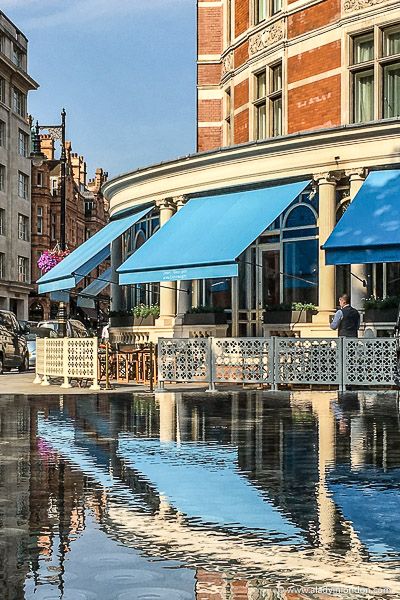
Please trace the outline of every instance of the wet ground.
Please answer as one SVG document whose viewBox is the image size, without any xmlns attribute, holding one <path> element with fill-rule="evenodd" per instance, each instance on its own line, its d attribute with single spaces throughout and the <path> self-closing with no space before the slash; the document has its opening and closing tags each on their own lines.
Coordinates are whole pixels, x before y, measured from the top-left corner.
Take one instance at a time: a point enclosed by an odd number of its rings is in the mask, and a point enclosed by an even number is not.
<svg viewBox="0 0 400 600">
<path fill-rule="evenodd" d="M 125 394 L 46 396 L 0 395 L 0 600 L 192 600 L 248 600 L 310 598 L 400 598 L 400 428 L 399 405 L 396 393 L 247 392 L 219 394 L 167 393 L 156 396 Z"/>
</svg>

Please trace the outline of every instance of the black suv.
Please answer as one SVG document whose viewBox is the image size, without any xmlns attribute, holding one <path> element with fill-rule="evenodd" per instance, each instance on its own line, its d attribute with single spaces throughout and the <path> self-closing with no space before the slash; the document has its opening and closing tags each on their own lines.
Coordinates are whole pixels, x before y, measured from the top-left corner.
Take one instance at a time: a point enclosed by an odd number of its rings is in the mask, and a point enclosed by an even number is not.
<svg viewBox="0 0 400 600">
<path fill-rule="evenodd" d="M 20 325 L 15 315 L 11 311 L 0 310 L 0 374 L 12 368 L 17 368 L 21 371 L 25 371 L 29 369 L 29 354 L 27 346 L 27 342 L 25 336 L 27 329 Z"/>
</svg>

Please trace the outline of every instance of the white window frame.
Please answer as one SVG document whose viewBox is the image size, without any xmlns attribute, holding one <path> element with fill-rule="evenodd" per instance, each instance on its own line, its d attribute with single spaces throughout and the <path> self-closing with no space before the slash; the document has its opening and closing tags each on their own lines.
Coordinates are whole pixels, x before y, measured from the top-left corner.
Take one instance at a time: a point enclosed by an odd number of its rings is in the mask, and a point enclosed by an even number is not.
<svg viewBox="0 0 400 600">
<path fill-rule="evenodd" d="M 24 173 L 20 171 L 18 171 L 18 196 L 23 199 L 28 200 L 29 198 L 29 176 Z"/>
</svg>

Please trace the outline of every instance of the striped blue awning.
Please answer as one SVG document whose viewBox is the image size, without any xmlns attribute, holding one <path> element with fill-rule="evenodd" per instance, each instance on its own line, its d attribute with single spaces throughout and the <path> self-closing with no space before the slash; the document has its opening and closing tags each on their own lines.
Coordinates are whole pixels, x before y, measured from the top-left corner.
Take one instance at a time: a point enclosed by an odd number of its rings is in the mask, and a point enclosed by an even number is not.
<svg viewBox="0 0 400 600">
<path fill-rule="evenodd" d="M 155 282 L 229 277 L 238 276 L 238 258 L 247 247 L 284 211 L 309 183 L 304 181 L 273 187 L 192 199 L 171 219 L 117 269 L 121 285 Z"/>
<path fill-rule="evenodd" d="M 372 171 L 353 201 L 350 205 L 323 246 L 327 265 L 400 262 L 400 170 Z"/>
<path fill-rule="evenodd" d="M 110 256 L 112 242 L 124 233 L 152 209 L 148 208 L 140 212 L 118 220 L 112 221 L 91 237 L 47 273 L 41 277 L 38 281 L 39 286 L 38 290 L 40 294 L 55 291 L 72 289 L 86 276 L 94 269 Z"/>
</svg>

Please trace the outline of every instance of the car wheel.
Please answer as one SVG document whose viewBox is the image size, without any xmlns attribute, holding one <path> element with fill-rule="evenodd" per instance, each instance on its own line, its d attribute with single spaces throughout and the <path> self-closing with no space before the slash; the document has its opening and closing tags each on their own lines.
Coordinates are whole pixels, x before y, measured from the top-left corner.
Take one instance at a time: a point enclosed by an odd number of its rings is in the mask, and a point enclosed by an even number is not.
<svg viewBox="0 0 400 600">
<path fill-rule="evenodd" d="M 27 371 L 29 368 L 29 355 L 27 354 L 25 354 L 22 364 L 19 367 L 19 371 L 22 372 Z"/>
</svg>

